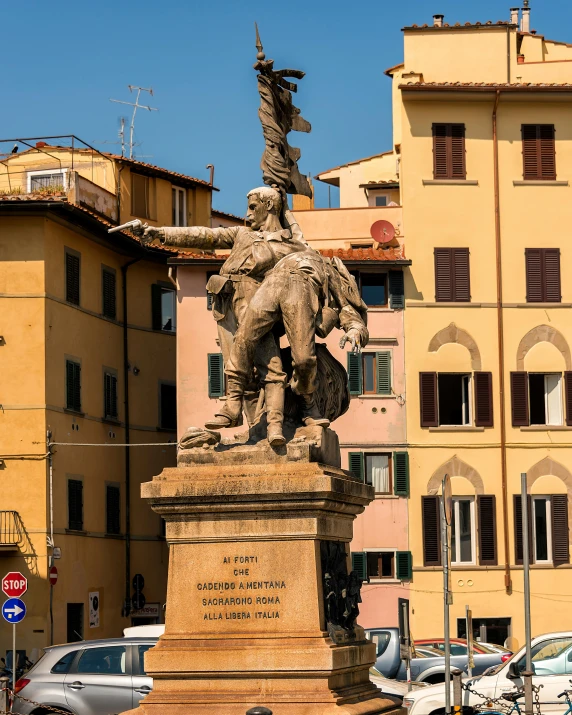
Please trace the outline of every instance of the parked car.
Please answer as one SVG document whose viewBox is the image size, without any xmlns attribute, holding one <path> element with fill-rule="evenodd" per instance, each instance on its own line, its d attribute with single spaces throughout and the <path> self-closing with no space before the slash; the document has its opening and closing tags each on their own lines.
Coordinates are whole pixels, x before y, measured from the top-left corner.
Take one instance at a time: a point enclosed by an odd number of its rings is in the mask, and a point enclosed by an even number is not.
<svg viewBox="0 0 572 715">
<path fill-rule="evenodd" d="M 562 713 L 566 704 L 557 696 L 570 686 L 572 675 L 572 631 L 546 634 L 532 639 L 532 653 L 533 685 L 542 686 L 539 694 L 541 713 Z M 475 691 L 486 697 L 496 698 L 523 686 L 521 674 L 525 669 L 525 648 L 522 648 L 517 654 L 488 673 L 466 681 Z M 417 692 L 408 693 L 404 698 L 404 705 L 409 711 L 410 715 L 421 715 L 442 714 L 445 701 L 445 684 L 440 684 L 429 687 Z M 471 706 L 483 702 L 483 698 L 463 690 L 463 707 L 470 711 Z"/>
<path fill-rule="evenodd" d="M 153 680 L 144 673 L 144 653 L 157 643 L 157 637 L 128 638 L 86 641 L 44 648 L 44 656 L 16 683 L 16 693 L 41 705 L 31 704 L 16 697 L 16 711 L 22 715 L 38 715 L 45 713 L 41 706 L 46 705 L 67 711 L 75 715 L 113 715 L 136 708 L 141 700 L 152 690 Z"/>
<path fill-rule="evenodd" d="M 368 637 L 376 643 L 377 657 L 375 665 L 376 669 L 386 677 L 403 681 L 407 679 L 405 662 L 400 658 L 399 628 L 388 628 L 370 629 L 366 631 Z M 411 660 L 411 678 L 419 682 L 436 683 L 444 682 L 445 660 L 443 653 L 428 646 L 416 646 L 416 657 Z M 492 666 L 500 665 L 501 661 L 501 653 L 475 653 L 473 674 L 479 675 Z M 468 665 L 467 653 L 463 655 L 454 655 L 451 659 L 451 667 L 466 670 Z"/>
<path fill-rule="evenodd" d="M 423 639 L 414 641 L 414 646 L 429 646 L 438 650 L 444 653 L 445 643 L 444 638 L 435 638 L 433 639 Z M 466 640 L 457 638 L 450 638 L 451 655 L 467 655 L 467 644 Z M 480 642 L 473 642 L 474 653 L 489 654 L 492 652 L 511 652 L 504 649 L 496 650 L 501 647 L 493 646 Z"/>
</svg>

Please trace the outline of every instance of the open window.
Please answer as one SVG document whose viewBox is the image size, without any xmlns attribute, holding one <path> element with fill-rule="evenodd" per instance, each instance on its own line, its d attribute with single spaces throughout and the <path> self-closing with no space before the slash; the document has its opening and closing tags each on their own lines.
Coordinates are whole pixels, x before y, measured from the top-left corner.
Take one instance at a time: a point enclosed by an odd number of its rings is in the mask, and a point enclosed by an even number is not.
<svg viewBox="0 0 572 715">
<path fill-rule="evenodd" d="M 438 373 L 438 397 L 439 425 L 456 426 L 465 426 L 471 424 L 471 400 L 470 395 L 471 375 L 466 374 L 446 373 Z"/>
<path fill-rule="evenodd" d="M 553 373 L 545 374 L 529 373 L 530 425 L 563 425 L 562 397 L 562 375 Z"/>
<path fill-rule="evenodd" d="M 475 545 L 475 502 L 474 498 L 468 497 L 453 497 L 453 508 L 451 536 L 451 562 L 454 564 L 466 564 L 474 563 L 476 550 Z"/>
</svg>

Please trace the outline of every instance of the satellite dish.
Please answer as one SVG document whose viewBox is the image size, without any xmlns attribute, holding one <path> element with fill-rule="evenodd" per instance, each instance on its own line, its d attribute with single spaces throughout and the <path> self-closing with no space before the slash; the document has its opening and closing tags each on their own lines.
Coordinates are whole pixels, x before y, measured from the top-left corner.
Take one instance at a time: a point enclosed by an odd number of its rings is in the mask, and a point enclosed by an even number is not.
<svg viewBox="0 0 572 715">
<path fill-rule="evenodd" d="M 395 236 L 395 228 L 389 221 L 383 220 L 378 220 L 372 224 L 370 231 L 372 238 L 378 243 L 384 244 L 392 241 Z"/>
</svg>

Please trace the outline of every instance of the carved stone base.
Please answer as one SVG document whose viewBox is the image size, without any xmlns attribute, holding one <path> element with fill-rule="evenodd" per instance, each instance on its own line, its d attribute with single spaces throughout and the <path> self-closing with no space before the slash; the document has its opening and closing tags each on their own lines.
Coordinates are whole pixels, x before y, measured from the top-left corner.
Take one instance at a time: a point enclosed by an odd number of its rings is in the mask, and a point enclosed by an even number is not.
<svg viewBox="0 0 572 715">
<path fill-rule="evenodd" d="M 180 449 L 178 457 L 178 466 L 190 466 L 198 464 L 217 464 L 222 466 L 234 464 L 254 464 L 261 465 L 275 463 L 298 462 L 319 462 L 337 467 L 341 465 L 339 441 L 335 431 L 317 426 L 300 426 L 287 419 L 284 425 L 284 434 L 287 444 L 278 448 L 270 446 L 266 437 L 266 421 L 264 416 L 260 423 L 235 438 L 224 438 L 218 443 L 212 436 L 220 433 L 198 430 L 194 441 L 202 441 L 201 446 L 185 449 Z M 191 441 L 182 438 L 182 445 Z M 196 428 L 189 428 L 188 433 Z"/>
<path fill-rule="evenodd" d="M 385 696 L 369 681 L 369 668 L 375 660 L 375 647 L 358 627 L 341 629 L 348 637 L 334 640 L 328 635 L 323 585 L 321 541 L 350 542 L 353 520 L 373 498 L 373 490 L 339 469 L 310 462 L 288 462 L 262 465 L 200 465 L 167 469 L 142 487 L 143 495 L 167 522 L 167 538 L 171 546 L 165 634 L 146 656 L 146 670 L 154 679 L 154 690 L 132 715 L 189 715 L 193 713 L 244 715 L 251 706 L 266 706 L 276 715 L 371 715 L 397 709 L 395 701 Z"/>
</svg>

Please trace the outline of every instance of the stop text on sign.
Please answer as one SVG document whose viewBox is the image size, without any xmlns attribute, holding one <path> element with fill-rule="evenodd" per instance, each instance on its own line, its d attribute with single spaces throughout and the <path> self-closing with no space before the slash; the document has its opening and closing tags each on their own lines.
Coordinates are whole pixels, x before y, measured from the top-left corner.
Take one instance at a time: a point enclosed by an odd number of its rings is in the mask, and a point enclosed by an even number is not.
<svg viewBox="0 0 572 715">
<path fill-rule="evenodd" d="M 3 593 L 10 598 L 18 598 L 24 594 L 27 590 L 28 586 L 27 578 L 19 572 L 9 572 L 2 580 L 1 584 Z"/>
</svg>

